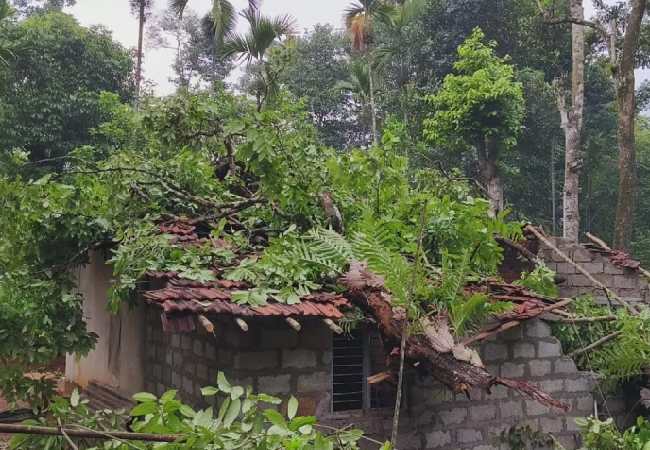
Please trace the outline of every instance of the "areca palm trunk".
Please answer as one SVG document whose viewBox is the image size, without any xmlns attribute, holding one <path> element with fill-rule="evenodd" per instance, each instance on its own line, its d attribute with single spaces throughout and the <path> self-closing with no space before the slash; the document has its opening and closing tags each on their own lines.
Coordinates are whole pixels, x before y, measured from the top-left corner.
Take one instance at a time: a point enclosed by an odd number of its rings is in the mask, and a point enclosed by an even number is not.
<svg viewBox="0 0 650 450">
<path fill-rule="evenodd" d="M 146 19 L 145 13 L 146 13 L 145 9 L 146 7 L 145 0 L 140 0 L 139 5 L 139 23 L 138 46 L 137 52 L 136 71 L 136 85 L 135 89 L 136 99 L 136 105 L 139 103 L 142 78 L 143 46 L 144 32 L 145 21 Z"/>
</svg>

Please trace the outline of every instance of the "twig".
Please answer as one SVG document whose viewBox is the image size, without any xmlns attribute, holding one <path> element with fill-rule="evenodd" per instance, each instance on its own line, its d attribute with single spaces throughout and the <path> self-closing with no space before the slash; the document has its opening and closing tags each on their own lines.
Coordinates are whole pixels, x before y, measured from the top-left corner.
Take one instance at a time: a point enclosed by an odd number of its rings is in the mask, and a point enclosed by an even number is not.
<svg viewBox="0 0 650 450">
<path fill-rule="evenodd" d="M 63 427 L 60 419 L 57 419 L 58 424 L 59 426 L 59 430 L 65 439 L 73 450 L 79 450 L 78 448 L 68 435 L 64 429 Z"/>
<path fill-rule="evenodd" d="M 69 436 L 74 437 L 94 439 L 102 439 L 107 440 L 111 439 L 120 440 L 127 440 L 149 442 L 175 442 L 182 436 L 176 435 L 160 435 L 140 433 L 123 432 L 117 431 L 107 432 L 95 431 L 79 425 L 75 425 L 84 430 L 76 430 L 68 428 L 61 430 L 55 427 L 34 426 L 28 425 L 0 424 L 0 433 L 7 434 L 25 434 L 40 435 L 61 436 L 63 430 Z"/>
<path fill-rule="evenodd" d="M 603 321 L 614 321 L 618 318 L 614 315 L 604 315 L 606 316 L 583 317 L 544 317 L 544 320 L 560 323 L 574 324 L 581 323 L 593 323 Z"/>
<path fill-rule="evenodd" d="M 589 345 L 581 349 L 576 350 L 567 356 L 572 357 L 578 356 L 596 348 L 601 345 L 617 337 L 623 333 L 623 332 L 619 330 L 609 334 L 601 338 Z"/>
<path fill-rule="evenodd" d="M 603 290 L 608 299 L 612 298 L 634 315 L 638 315 L 640 313 L 631 304 L 621 298 L 602 283 L 596 279 L 586 270 L 581 266 L 575 262 L 559 249 L 537 229 L 531 225 L 527 225 L 526 229 L 533 233 L 536 237 L 552 250 L 566 262 L 572 266 L 587 278 L 593 284 Z"/>
<path fill-rule="evenodd" d="M 332 431 L 336 434 L 343 432 L 348 428 L 350 428 L 351 424 L 345 427 L 340 429 L 335 427 L 330 426 L 321 424 L 315 424 L 314 427 Z M 382 446 L 384 445 L 384 442 L 382 442 L 364 435 L 362 435 L 361 438 L 369 442 Z M 392 449 L 397 450 L 397 448 Z"/>
<path fill-rule="evenodd" d="M 428 200 L 423 203 L 420 220 L 420 229 L 415 257 L 415 261 L 413 269 L 412 278 L 407 295 L 406 316 L 402 325 L 402 332 L 400 344 L 400 361 L 395 405 L 391 437 L 391 444 L 394 449 L 397 444 L 402 393 L 403 389 L 403 382 L 405 355 L 409 321 L 408 318 L 409 303 L 412 299 L 416 282 L 416 278 L 420 262 L 420 255 L 422 248 L 428 203 Z"/>
</svg>

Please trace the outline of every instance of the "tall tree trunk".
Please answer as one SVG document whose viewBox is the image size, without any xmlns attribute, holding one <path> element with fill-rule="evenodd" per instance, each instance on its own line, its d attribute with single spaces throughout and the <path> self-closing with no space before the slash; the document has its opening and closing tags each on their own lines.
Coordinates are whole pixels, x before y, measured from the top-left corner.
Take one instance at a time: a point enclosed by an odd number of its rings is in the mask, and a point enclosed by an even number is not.
<svg viewBox="0 0 650 450">
<path fill-rule="evenodd" d="M 558 95 L 558 107 L 560 111 L 562 125 L 565 135 L 565 179 L 563 197 L 563 236 L 572 242 L 578 242 L 580 226 L 579 203 L 579 181 L 582 164 L 581 153 L 582 142 L 581 137 L 583 121 L 584 97 L 584 25 L 572 23 L 572 65 L 571 88 L 571 106 L 567 109 L 563 92 Z M 582 21 L 584 20 L 584 10 L 582 0 L 571 0 L 570 11 L 572 19 Z"/>
<path fill-rule="evenodd" d="M 490 215 L 495 216 L 504 209 L 504 192 L 502 180 L 499 173 L 497 163 L 498 153 L 498 149 L 496 141 L 493 137 L 486 136 L 478 152 L 479 158 L 479 167 L 484 184 L 485 184 L 490 204 Z"/>
<path fill-rule="evenodd" d="M 142 75 L 143 49 L 144 28 L 146 19 L 146 13 L 145 9 L 146 7 L 145 0 L 140 0 L 139 19 L 139 23 L 138 46 L 137 50 L 136 73 L 136 105 L 139 104 Z"/>
<path fill-rule="evenodd" d="M 371 127 L 373 142 L 376 146 L 379 142 L 379 137 L 377 131 L 377 123 L 376 108 L 374 90 L 374 85 L 372 65 L 370 59 L 368 59 L 368 71 L 369 93 L 371 113 Z"/>
<path fill-rule="evenodd" d="M 631 0 L 631 10 L 625 32 L 622 51 L 616 74 L 616 83 L 618 114 L 619 179 L 619 184 L 614 237 L 614 247 L 621 249 L 628 249 L 632 236 L 637 184 L 635 138 L 635 111 L 636 107 L 635 98 L 635 56 L 639 41 L 641 23 L 646 7 L 646 0 Z M 615 47 L 609 50 L 615 53 Z"/>
</svg>

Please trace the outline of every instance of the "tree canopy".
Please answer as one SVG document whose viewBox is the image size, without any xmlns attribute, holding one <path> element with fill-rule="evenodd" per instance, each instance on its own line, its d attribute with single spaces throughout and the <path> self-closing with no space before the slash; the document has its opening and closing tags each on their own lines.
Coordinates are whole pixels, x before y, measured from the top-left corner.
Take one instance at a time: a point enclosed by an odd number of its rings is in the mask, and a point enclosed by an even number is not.
<svg viewBox="0 0 650 450">
<path fill-rule="evenodd" d="M 133 87 L 131 76 L 132 62 L 128 51 L 112 40 L 109 32 L 101 28 L 89 29 L 81 26 L 70 16 L 57 12 L 32 16 L 15 24 L 5 25 L 6 32 L 3 38 L 8 44 L 6 48 L 12 57 L 5 58 L 6 64 L 0 65 L 0 147 L 6 152 L 16 149 L 24 149 L 33 161 L 64 156 L 75 147 L 86 144 L 90 141 L 90 131 L 102 121 L 100 114 L 100 92 L 105 91 L 117 92 L 124 101 L 130 98 Z"/>
</svg>

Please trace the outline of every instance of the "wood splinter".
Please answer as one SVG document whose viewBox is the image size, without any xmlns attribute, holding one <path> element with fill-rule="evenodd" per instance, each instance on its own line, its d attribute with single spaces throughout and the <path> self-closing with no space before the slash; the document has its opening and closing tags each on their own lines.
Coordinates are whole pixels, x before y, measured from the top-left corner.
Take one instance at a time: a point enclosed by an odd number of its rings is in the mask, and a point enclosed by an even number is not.
<svg viewBox="0 0 650 450">
<path fill-rule="evenodd" d="M 332 331 L 337 334 L 343 334 L 343 329 L 336 324 L 330 319 L 326 318 L 322 320 L 328 328 Z"/>
<path fill-rule="evenodd" d="M 301 330 L 301 324 L 296 320 L 290 317 L 286 317 L 288 318 L 285 318 L 286 323 L 294 330 L 297 332 L 300 332 Z"/>
<path fill-rule="evenodd" d="M 198 320 L 200 324 L 205 330 L 207 332 L 211 334 L 214 334 L 215 330 L 214 324 L 206 317 L 203 315 L 198 315 Z"/>
<path fill-rule="evenodd" d="M 248 332 L 249 328 L 248 324 L 243 319 L 239 318 L 235 318 L 235 321 L 241 330 L 245 332 Z"/>
</svg>

